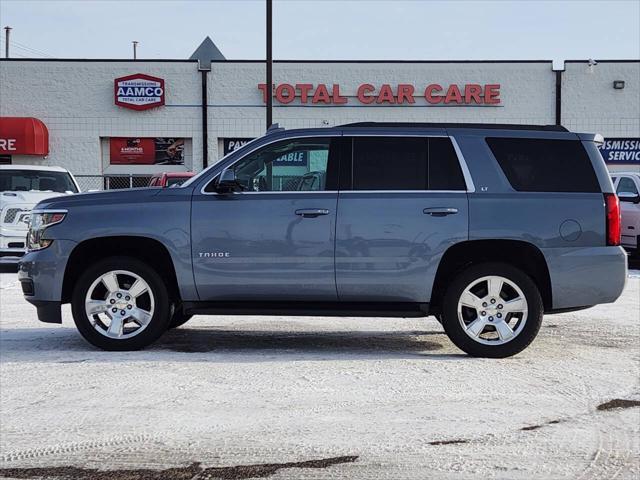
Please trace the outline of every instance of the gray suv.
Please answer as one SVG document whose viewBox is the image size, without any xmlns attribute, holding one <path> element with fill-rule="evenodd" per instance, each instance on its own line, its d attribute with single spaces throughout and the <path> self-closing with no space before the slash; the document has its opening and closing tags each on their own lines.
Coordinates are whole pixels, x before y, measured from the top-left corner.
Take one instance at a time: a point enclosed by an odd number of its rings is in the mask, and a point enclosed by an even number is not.
<svg viewBox="0 0 640 480">
<path fill-rule="evenodd" d="M 74 320 L 81 334 L 94 345 L 107 350 L 142 349 L 195 314 L 226 314 L 436 317 L 457 347 L 474 356 L 505 357 L 521 352 L 537 335 L 544 313 L 559 313 L 617 300 L 626 281 L 626 257 L 620 245 L 620 208 L 597 145 L 598 135 L 573 133 L 555 126 L 360 123 L 321 129 L 286 130 L 274 128 L 175 189 L 143 189 L 82 194 L 42 201 L 33 212 L 28 240 L 30 252 L 22 259 L 19 276 L 26 299 L 37 307 L 40 321 L 61 323 L 61 303 L 71 303 Z"/>
</svg>

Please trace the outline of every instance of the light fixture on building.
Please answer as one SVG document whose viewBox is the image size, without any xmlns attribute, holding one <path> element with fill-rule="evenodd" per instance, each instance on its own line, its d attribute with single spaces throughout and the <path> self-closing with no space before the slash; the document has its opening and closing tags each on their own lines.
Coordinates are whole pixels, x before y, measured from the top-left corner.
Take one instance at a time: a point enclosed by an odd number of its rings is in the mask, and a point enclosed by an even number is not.
<svg viewBox="0 0 640 480">
<path fill-rule="evenodd" d="M 614 80 L 613 83 L 613 88 L 616 89 L 624 89 L 625 85 L 625 81 L 621 80 Z"/>
</svg>

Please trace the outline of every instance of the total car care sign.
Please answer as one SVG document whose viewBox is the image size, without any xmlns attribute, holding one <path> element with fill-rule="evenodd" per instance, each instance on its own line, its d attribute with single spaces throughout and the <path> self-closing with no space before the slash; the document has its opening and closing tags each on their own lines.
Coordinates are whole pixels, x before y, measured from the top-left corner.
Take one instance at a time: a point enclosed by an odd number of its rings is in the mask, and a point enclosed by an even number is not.
<svg viewBox="0 0 640 480">
<path fill-rule="evenodd" d="M 114 88 L 115 104 L 122 107 L 137 110 L 144 110 L 161 106 L 165 104 L 165 85 L 163 79 L 143 74 L 136 74 L 114 79 Z"/>
</svg>

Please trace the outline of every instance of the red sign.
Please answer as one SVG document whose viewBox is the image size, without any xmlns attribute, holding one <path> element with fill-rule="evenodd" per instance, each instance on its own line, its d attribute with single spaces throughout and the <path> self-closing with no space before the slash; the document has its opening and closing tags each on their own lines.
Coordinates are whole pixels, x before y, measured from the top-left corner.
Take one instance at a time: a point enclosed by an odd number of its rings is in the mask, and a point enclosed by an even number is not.
<svg viewBox="0 0 640 480">
<path fill-rule="evenodd" d="M 114 92 L 115 104 L 127 108 L 137 110 L 144 110 L 157 107 L 165 104 L 165 84 L 163 79 L 143 74 L 136 74 L 114 79 Z"/>
<path fill-rule="evenodd" d="M 49 154 L 48 135 L 48 130 L 45 124 L 38 119 L 29 117 L 0 117 L 0 154 L 7 155 L 38 155 L 45 156 Z"/>
<path fill-rule="evenodd" d="M 110 164 L 154 164 L 155 160 L 155 143 L 153 138 L 110 138 Z"/>
<path fill-rule="evenodd" d="M 115 165 L 120 165 L 124 164 L 133 165 L 184 165 L 184 144 L 185 142 L 183 138 L 130 138 L 114 137 L 110 139 L 110 164 Z"/>
<path fill-rule="evenodd" d="M 365 105 L 372 104 L 392 104 L 399 105 L 420 102 L 436 105 L 497 105 L 501 103 L 500 96 L 500 84 L 466 84 L 462 85 L 454 84 L 447 85 L 431 84 L 419 89 L 410 84 L 399 84 L 395 85 L 383 84 L 378 87 L 368 83 L 359 85 L 354 96 L 346 96 L 341 93 L 339 84 L 334 84 L 329 87 L 323 84 L 298 83 L 294 84 L 274 84 L 274 96 L 276 101 L 283 104 L 289 104 L 297 98 L 301 104 L 328 104 L 335 105 L 348 104 L 354 97 L 357 102 Z M 267 84 L 259 84 L 258 89 L 262 92 L 263 102 L 267 102 Z"/>
</svg>

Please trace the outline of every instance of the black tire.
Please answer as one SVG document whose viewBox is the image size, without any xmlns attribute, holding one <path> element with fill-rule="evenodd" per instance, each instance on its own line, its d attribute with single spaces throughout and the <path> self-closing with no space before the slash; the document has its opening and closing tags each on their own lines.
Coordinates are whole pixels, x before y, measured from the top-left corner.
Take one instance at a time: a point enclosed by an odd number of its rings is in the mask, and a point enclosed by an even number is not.
<svg viewBox="0 0 640 480">
<path fill-rule="evenodd" d="M 193 315 L 184 313 L 181 308 L 176 308 L 173 313 L 173 314 L 169 323 L 168 329 L 174 329 L 179 327 L 184 324 L 191 319 Z"/>
<path fill-rule="evenodd" d="M 167 329 L 170 317 L 170 305 L 167 288 L 162 279 L 154 269 L 147 264 L 132 257 L 110 257 L 99 261 L 90 266 L 79 278 L 74 287 L 71 304 L 74 321 L 81 335 L 91 344 L 104 350 L 113 351 L 128 351 L 142 349 L 157 340 Z M 85 313 L 85 299 L 87 292 L 94 281 L 107 272 L 115 270 L 126 270 L 140 276 L 148 285 L 153 294 L 155 303 L 155 310 L 147 326 L 138 334 L 132 337 L 124 339 L 116 339 L 107 337 L 96 330 L 91 324 Z"/>
<path fill-rule="evenodd" d="M 503 358 L 515 355 L 525 349 L 536 337 L 540 328 L 544 311 L 541 295 L 534 281 L 522 271 L 510 265 L 496 262 L 497 263 L 484 263 L 471 266 L 458 274 L 450 284 L 444 296 L 443 303 L 442 317 L 444 329 L 451 341 L 459 348 L 468 354 L 476 357 Z M 465 289 L 473 282 L 483 277 L 493 275 L 501 276 L 509 280 L 519 287 L 526 299 L 528 308 L 527 319 L 520 333 L 505 343 L 497 345 L 489 345 L 481 343 L 471 338 L 464 330 L 458 318 L 458 302 Z"/>
</svg>

